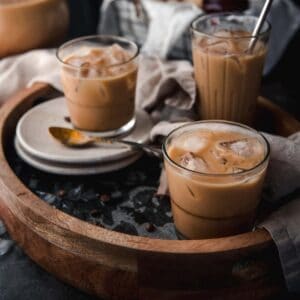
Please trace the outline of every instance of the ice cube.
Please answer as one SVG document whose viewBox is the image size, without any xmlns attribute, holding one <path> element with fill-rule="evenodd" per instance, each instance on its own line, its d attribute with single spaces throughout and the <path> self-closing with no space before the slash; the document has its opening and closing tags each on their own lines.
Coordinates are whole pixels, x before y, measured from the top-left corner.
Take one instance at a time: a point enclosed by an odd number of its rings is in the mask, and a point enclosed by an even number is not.
<svg viewBox="0 0 300 300">
<path fill-rule="evenodd" d="M 218 38 L 200 38 L 196 41 L 195 45 L 195 49 L 200 49 L 202 53 L 203 52 L 210 52 L 220 54 L 227 54 L 228 50 L 228 45 L 226 40 Z"/>
<path fill-rule="evenodd" d="M 99 69 L 110 66 L 111 65 L 114 63 L 111 59 L 112 58 L 108 55 L 104 55 L 106 56 L 99 57 L 94 63 L 95 66 Z"/>
<path fill-rule="evenodd" d="M 196 42 L 195 43 L 196 48 L 199 48 L 206 49 L 209 43 L 209 40 L 205 37 L 201 38 L 197 38 Z"/>
<path fill-rule="evenodd" d="M 175 146 L 187 152 L 197 153 L 198 152 L 202 151 L 208 144 L 208 139 L 205 137 L 203 137 L 195 135 L 188 135 L 190 136 L 183 137 L 175 141 Z"/>
<path fill-rule="evenodd" d="M 228 161 L 226 157 L 223 155 L 225 154 L 224 151 L 220 151 L 219 149 L 215 149 L 215 148 L 211 150 L 210 151 L 211 156 L 215 159 L 215 161 L 222 165 L 226 165 Z"/>
<path fill-rule="evenodd" d="M 260 148 L 259 142 L 253 139 L 249 139 L 246 138 L 238 140 L 221 142 L 220 144 L 221 148 L 226 149 L 231 151 L 235 154 L 239 156 L 245 157 L 249 157 L 256 154 L 257 152 L 258 154 L 261 147 Z"/>
<path fill-rule="evenodd" d="M 85 62 L 81 64 L 80 67 L 80 75 L 83 77 L 88 77 L 89 75 L 89 70 L 91 67 L 90 63 L 89 62 Z"/>
<path fill-rule="evenodd" d="M 189 152 L 181 156 L 180 161 L 180 165 L 190 170 L 195 171 L 201 172 L 205 172 L 208 170 L 208 166 L 204 159 L 200 157 L 195 156 L 193 153 Z"/>
<path fill-rule="evenodd" d="M 228 168 L 228 173 L 232 173 L 234 174 L 241 173 L 245 171 L 246 171 L 246 169 L 238 167 L 231 167 L 233 168 Z"/>
<path fill-rule="evenodd" d="M 97 78 L 100 74 L 101 76 L 101 74 L 98 69 L 93 66 L 93 67 L 90 68 L 88 74 L 89 75 L 85 77 L 93 78 Z"/>
<path fill-rule="evenodd" d="M 72 66 L 76 67 L 80 67 L 84 62 L 85 61 L 81 58 L 83 57 L 76 56 L 72 56 L 64 60 L 64 62 Z"/>
<path fill-rule="evenodd" d="M 96 48 L 95 49 L 91 49 L 89 53 L 89 60 L 92 62 L 96 62 L 102 57 L 106 54 L 105 53 L 104 49 Z"/>
<path fill-rule="evenodd" d="M 217 53 L 215 54 L 220 54 L 224 55 L 228 53 L 229 51 L 230 45 L 229 47 L 229 42 L 225 40 L 216 40 L 218 41 L 213 41 L 207 45 L 207 50 L 210 52 Z"/>
<path fill-rule="evenodd" d="M 216 32 L 214 32 L 214 36 L 221 38 L 232 38 L 233 36 L 233 32 L 228 30 L 220 30 Z"/>
<path fill-rule="evenodd" d="M 228 59 L 229 59 L 234 63 L 235 63 L 238 69 L 239 70 L 243 72 L 245 72 L 245 67 L 241 63 L 237 55 L 231 54 L 233 55 L 228 55 Z"/>
<path fill-rule="evenodd" d="M 129 60 L 130 58 L 130 54 L 123 48 L 117 44 L 113 44 L 109 49 L 110 54 L 115 63 L 123 63 Z"/>
</svg>

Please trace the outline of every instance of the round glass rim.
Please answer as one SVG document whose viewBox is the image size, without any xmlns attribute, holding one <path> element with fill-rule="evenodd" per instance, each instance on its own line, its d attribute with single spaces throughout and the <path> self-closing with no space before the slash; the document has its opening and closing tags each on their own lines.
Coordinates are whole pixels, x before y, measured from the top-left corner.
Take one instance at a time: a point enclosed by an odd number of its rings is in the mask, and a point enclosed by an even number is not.
<svg viewBox="0 0 300 300">
<path fill-rule="evenodd" d="M 162 146 L 162 150 L 164 158 L 172 165 L 177 168 L 194 174 L 209 177 L 221 177 L 238 176 L 247 174 L 252 172 L 256 169 L 263 165 L 268 159 L 270 155 L 270 145 L 268 141 L 263 134 L 252 128 L 246 125 L 239 123 L 230 121 L 220 120 L 202 120 L 200 121 L 196 121 L 187 123 L 176 128 L 169 133 L 166 138 Z M 176 132 L 184 128 L 195 125 L 200 124 L 204 124 L 206 123 L 221 124 L 225 124 L 243 128 L 252 132 L 256 134 L 262 138 L 265 142 L 267 151 L 263 159 L 256 165 L 249 169 L 234 173 L 227 173 L 223 174 L 219 173 L 205 173 L 193 170 L 187 168 L 182 166 L 173 160 L 168 154 L 167 149 L 167 145 L 169 141 Z"/>
<path fill-rule="evenodd" d="M 87 68 L 91 68 L 92 66 L 85 67 L 77 66 L 67 63 L 61 58 L 60 53 L 63 49 L 65 49 L 70 46 L 75 45 L 79 42 L 86 41 L 94 39 L 99 39 L 99 41 L 102 39 L 109 39 L 122 42 L 127 43 L 135 47 L 135 51 L 131 57 L 127 60 L 125 62 L 113 64 L 103 67 L 105 68 L 109 68 L 121 66 L 129 63 L 134 60 L 138 56 L 140 51 L 139 47 L 136 43 L 125 38 L 113 35 L 88 35 L 90 36 L 85 36 L 76 38 L 66 42 L 61 45 L 56 51 L 56 56 L 60 63 L 65 66 L 69 68 L 72 68 L 77 70 Z"/>
<path fill-rule="evenodd" d="M 267 28 L 263 31 L 262 31 L 256 36 L 255 36 L 251 34 L 242 36 L 226 37 L 219 36 L 217 35 L 204 32 L 196 28 L 196 23 L 203 20 L 221 16 L 235 16 L 246 17 L 250 17 L 254 18 L 258 20 L 258 16 L 252 15 L 248 15 L 243 13 L 233 12 L 228 12 L 224 13 L 221 13 L 203 14 L 197 17 L 191 24 L 191 28 L 192 32 L 198 34 L 203 35 L 208 37 L 212 37 L 227 40 L 225 39 L 232 40 L 246 39 L 259 38 L 268 35 L 270 32 L 272 27 L 269 21 L 265 19 L 264 23 L 267 24 Z"/>
</svg>

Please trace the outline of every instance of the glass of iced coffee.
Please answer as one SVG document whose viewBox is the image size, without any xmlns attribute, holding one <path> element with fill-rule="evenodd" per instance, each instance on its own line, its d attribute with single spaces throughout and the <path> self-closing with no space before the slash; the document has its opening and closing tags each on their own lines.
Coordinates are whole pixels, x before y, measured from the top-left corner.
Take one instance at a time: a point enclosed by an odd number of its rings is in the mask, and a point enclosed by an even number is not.
<svg viewBox="0 0 300 300">
<path fill-rule="evenodd" d="M 210 120 L 212 121 L 201 121 L 190 123 L 179 128 L 170 133 L 163 145 L 164 161 L 168 182 L 174 221 L 179 237 L 191 239 L 211 238 L 232 235 L 250 230 L 254 222 L 257 207 L 260 201 L 262 188 L 269 159 L 270 147 L 264 136 L 247 126 L 232 122 Z"/>
<path fill-rule="evenodd" d="M 195 77 L 199 94 L 199 112 L 201 119 L 220 119 L 250 124 L 253 122 L 257 99 L 259 93 L 260 85 L 264 63 L 267 51 L 267 44 L 270 32 L 270 26 L 268 22 L 265 22 L 261 31 L 253 48 L 250 47 L 254 39 L 252 32 L 257 21 L 257 17 L 247 15 L 230 13 L 220 13 L 201 16 L 192 23 L 192 48 Z"/>
<path fill-rule="evenodd" d="M 122 134 L 132 129 L 135 123 L 135 93 L 138 65 L 138 56 L 139 50 L 136 44 L 126 39 L 114 36 L 89 36 L 87 37 L 79 38 L 66 43 L 58 49 L 57 56 L 62 66 L 61 76 L 63 87 L 72 124 L 77 128 L 89 131 L 99 131 L 113 135 Z"/>
</svg>

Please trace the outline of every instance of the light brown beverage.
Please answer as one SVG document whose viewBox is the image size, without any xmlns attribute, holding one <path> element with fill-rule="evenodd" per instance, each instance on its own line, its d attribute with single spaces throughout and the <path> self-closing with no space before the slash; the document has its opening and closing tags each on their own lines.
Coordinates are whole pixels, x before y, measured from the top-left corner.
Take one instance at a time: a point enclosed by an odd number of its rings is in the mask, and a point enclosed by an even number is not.
<svg viewBox="0 0 300 300">
<path fill-rule="evenodd" d="M 259 37 L 255 47 L 250 52 L 251 32 L 244 30 L 242 26 L 235 28 L 227 25 L 226 29 L 221 28 L 223 19 L 214 19 L 217 23 L 212 31 L 213 25 L 206 29 L 208 33 L 194 30 L 192 46 L 195 77 L 199 94 L 199 114 L 202 119 L 220 119 L 234 121 L 249 124 L 253 122 L 257 99 L 259 92 L 264 63 L 267 51 L 266 40 Z M 238 20 L 242 20 L 240 15 Z"/>
<path fill-rule="evenodd" d="M 72 123 L 76 128 L 92 131 L 109 131 L 118 129 L 132 121 L 134 119 L 135 103 L 135 93 L 137 74 L 137 64 L 136 60 L 132 59 L 135 54 L 125 49 L 116 43 L 112 45 L 100 47 L 82 47 L 74 53 L 64 58 L 62 72 L 62 82 Z"/>
<path fill-rule="evenodd" d="M 253 224 L 256 209 L 260 199 L 262 187 L 268 162 L 269 150 L 268 142 L 258 133 L 245 126 L 228 122 L 208 121 L 206 122 L 196 122 L 182 127 L 173 132 L 167 139 L 165 146 L 165 163 L 172 205 L 172 210 L 176 228 L 183 237 L 192 239 L 217 237 L 236 234 L 250 229 Z"/>
</svg>

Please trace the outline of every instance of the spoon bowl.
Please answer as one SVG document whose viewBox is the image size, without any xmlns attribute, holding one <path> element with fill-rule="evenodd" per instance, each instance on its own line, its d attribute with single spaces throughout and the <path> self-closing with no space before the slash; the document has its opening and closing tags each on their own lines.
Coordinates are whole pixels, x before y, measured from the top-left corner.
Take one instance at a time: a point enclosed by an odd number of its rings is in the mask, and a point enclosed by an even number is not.
<svg viewBox="0 0 300 300">
<path fill-rule="evenodd" d="M 67 128 L 59 127 L 49 127 L 49 132 L 52 137 L 63 144 L 69 147 L 83 147 L 95 143 L 95 139 L 92 138 L 81 132 L 77 130 Z"/>
</svg>

